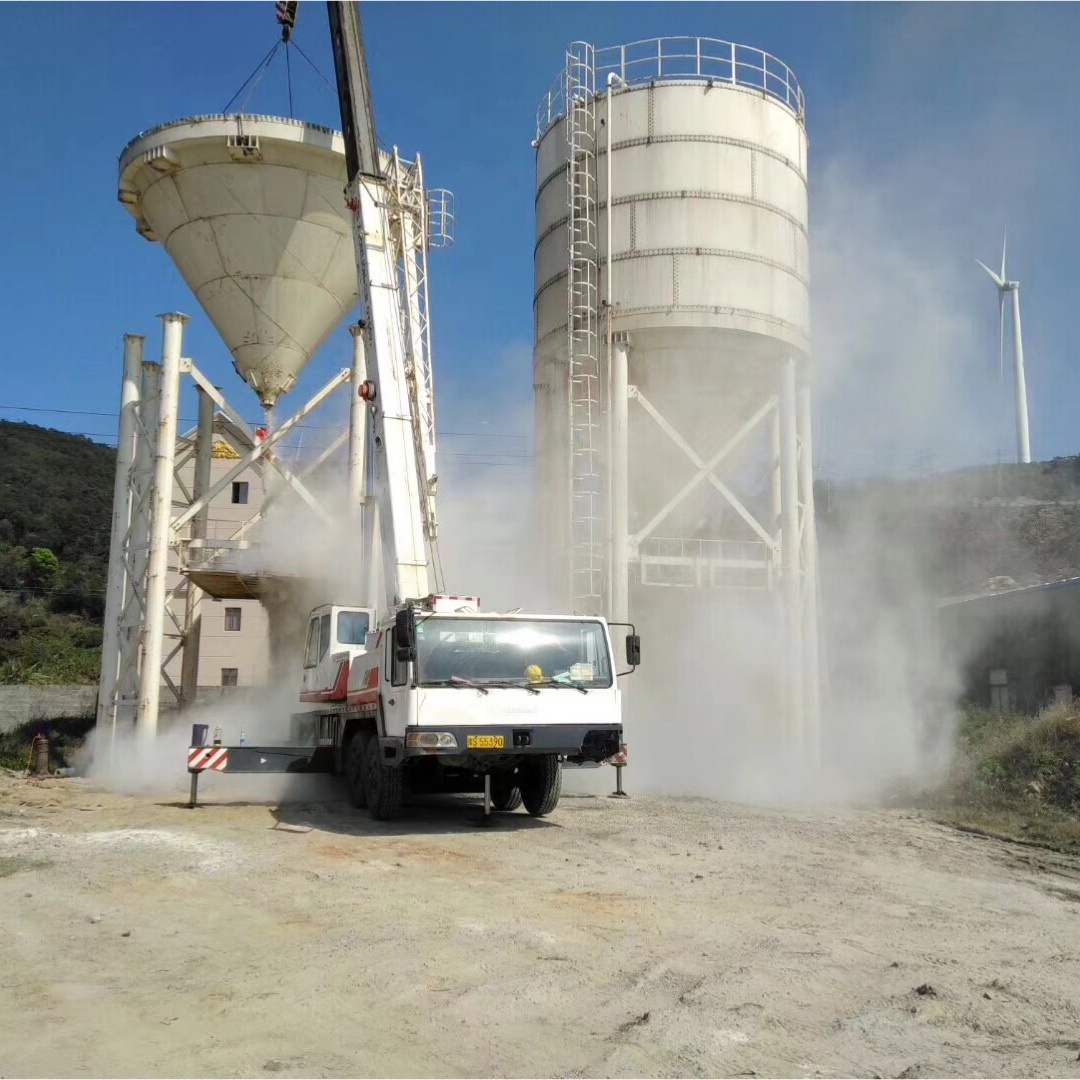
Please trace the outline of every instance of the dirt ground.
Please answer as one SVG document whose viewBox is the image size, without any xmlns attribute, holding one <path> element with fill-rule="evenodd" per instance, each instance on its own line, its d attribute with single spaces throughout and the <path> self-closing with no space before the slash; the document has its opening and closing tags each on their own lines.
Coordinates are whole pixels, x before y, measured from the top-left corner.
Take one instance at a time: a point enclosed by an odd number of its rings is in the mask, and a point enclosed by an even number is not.
<svg viewBox="0 0 1080 1080">
<path fill-rule="evenodd" d="M 424 804 L 393 825 L 378 825 L 348 808 L 335 787 L 319 802 L 274 805 L 210 803 L 192 812 L 177 799 L 107 795 L 78 780 L 23 781 L 0 775 L 0 1071 L 5 1076 L 942 1076 L 1077 1076 L 1080 1070 L 1080 864 L 1059 855 L 963 834 L 901 812 L 773 812 L 695 800 L 569 798 L 544 822 L 507 814 L 489 831 L 469 824 L 470 806 L 454 800 Z"/>
</svg>

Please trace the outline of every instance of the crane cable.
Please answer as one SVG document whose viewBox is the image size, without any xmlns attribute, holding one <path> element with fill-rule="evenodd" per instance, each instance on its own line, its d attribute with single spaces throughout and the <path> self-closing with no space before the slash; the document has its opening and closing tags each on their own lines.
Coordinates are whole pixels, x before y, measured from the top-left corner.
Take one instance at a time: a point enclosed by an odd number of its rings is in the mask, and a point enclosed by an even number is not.
<svg viewBox="0 0 1080 1080">
<path fill-rule="evenodd" d="M 261 80 L 281 45 L 282 41 L 278 39 L 263 58 L 221 111 L 227 114 L 236 101 L 244 91 L 251 84 L 250 89 L 240 105 L 241 113 Z"/>
<path fill-rule="evenodd" d="M 243 112 L 248 102 L 272 63 L 279 49 L 284 48 L 286 65 L 286 81 L 289 104 L 289 117 L 294 119 L 294 100 L 289 45 L 296 45 L 291 39 L 295 26 L 298 8 L 298 0 L 278 0 L 275 6 L 276 19 L 281 28 L 280 37 L 236 92 L 222 111 L 227 114 L 239 97 L 247 90 L 238 111 Z"/>
</svg>

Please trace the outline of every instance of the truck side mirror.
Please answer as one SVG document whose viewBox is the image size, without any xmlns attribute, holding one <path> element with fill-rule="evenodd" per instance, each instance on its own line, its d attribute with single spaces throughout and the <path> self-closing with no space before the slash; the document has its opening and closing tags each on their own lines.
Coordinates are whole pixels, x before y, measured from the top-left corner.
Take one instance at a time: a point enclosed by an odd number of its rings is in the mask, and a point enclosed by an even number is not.
<svg viewBox="0 0 1080 1080">
<path fill-rule="evenodd" d="M 399 609 L 395 615 L 394 638 L 396 657 L 399 662 L 409 662 L 415 659 L 416 651 L 416 634 L 414 610 L 410 607 Z"/>
<path fill-rule="evenodd" d="M 640 637 L 635 632 L 627 635 L 625 640 L 626 650 L 626 662 L 633 667 L 638 666 L 641 662 L 641 654 Z"/>
</svg>

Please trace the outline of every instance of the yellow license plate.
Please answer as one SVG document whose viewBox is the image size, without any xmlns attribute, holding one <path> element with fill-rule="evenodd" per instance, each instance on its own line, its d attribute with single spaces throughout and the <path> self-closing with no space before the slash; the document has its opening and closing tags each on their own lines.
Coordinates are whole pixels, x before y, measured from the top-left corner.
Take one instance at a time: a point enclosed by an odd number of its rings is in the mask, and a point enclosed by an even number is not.
<svg viewBox="0 0 1080 1080">
<path fill-rule="evenodd" d="M 499 750 L 504 749 L 506 738 L 502 735 L 469 735 L 467 738 L 467 749 L 474 749 Z"/>
</svg>

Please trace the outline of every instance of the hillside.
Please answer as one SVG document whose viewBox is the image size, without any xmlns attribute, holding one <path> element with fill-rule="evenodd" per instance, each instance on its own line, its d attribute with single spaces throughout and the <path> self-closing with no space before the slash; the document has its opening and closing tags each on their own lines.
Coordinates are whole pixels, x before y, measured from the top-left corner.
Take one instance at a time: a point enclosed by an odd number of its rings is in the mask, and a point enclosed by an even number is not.
<svg viewBox="0 0 1080 1080">
<path fill-rule="evenodd" d="M 1080 457 L 1042 463 L 961 470 L 911 481 L 876 480 L 847 484 L 819 483 L 816 493 L 825 589 L 844 583 L 841 593 L 857 588 L 880 597 L 938 597 L 979 591 L 989 577 L 1005 576 L 1023 584 L 1080 574 Z M 104 600 L 115 454 L 111 448 L 79 436 L 26 424 L 0 420 L 0 682 L 96 682 Z"/>
<path fill-rule="evenodd" d="M 112 449 L 79 436 L 26 424 L 0 420 L 0 683 L 96 682 L 104 601 L 115 454 Z"/>
<path fill-rule="evenodd" d="M 823 556 L 854 541 L 880 580 L 917 578 L 923 590 L 938 598 L 981 591 L 990 577 L 1008 577 L 1023 585 L 1080 575 L 1080 458 L 1072 457 L 1039 463 L 960 470 L 908 481 L 875 480 L 840 486 L 826 483 L 817 485 L 816 498 Z"/>
</svg>

